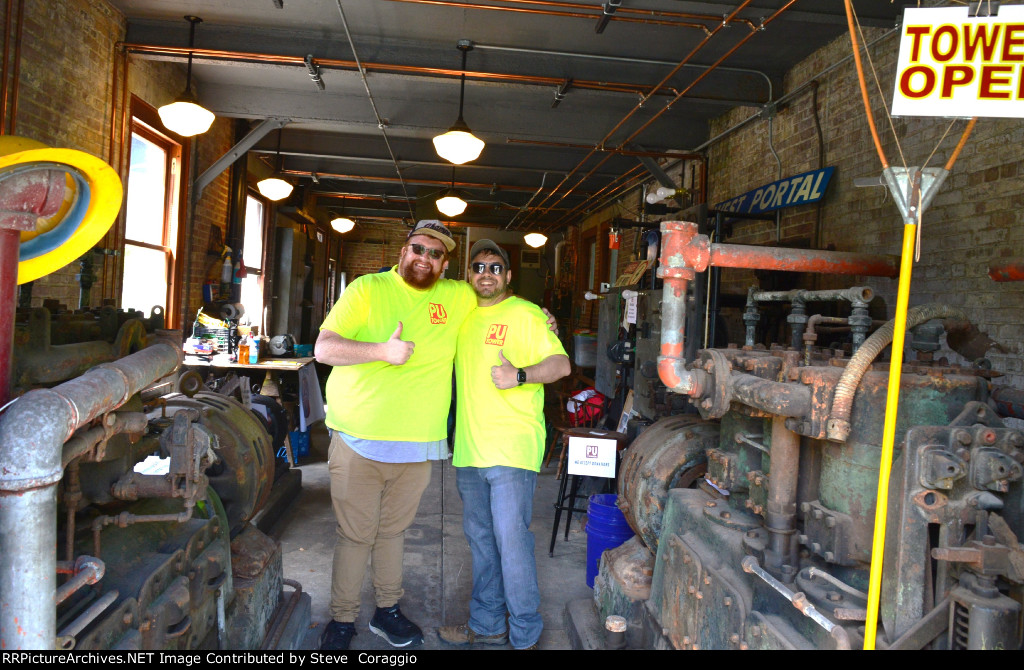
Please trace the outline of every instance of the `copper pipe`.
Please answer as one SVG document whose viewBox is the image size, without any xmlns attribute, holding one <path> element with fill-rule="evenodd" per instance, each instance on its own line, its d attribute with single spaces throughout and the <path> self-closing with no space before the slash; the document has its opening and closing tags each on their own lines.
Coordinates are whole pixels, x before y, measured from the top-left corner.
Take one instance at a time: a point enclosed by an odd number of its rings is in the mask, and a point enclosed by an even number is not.
<svg viewBox="0 0 1024 670">
<path fill-rule="evenodd" d="M 752 31 L 742 39 L 720 58 L 699 75 L 668 104 L 650 118 L 620 143 L 623 146 L 638 136 L 666 112 L 688 92 L 757 33 Z M 797 1 L 790 0 L 784 6 L 780 8 L 770 17 L 763 22 L 762 26 L 766 26 Z M 639 110 L 644 101 L 643 101 L 607 135 L 604 141 L 608 141 L 615 132 L 635 111 Z M 591 175 L 607 161 L 607 157 L 594 166 L 583 178 L 584 180 Z M 691 54 L 703 46 L 703 41 Z M 684 63 L 680 63 L 677 69 L 681 68 Z M 743 8 L 738 6 L 736 12 Z M 565 194 L 570 194 L 571 190 Z"/>
<path fill-rule="evenodd" d="M 461 188 L 487 190 L 493 189 L 494 184 L 490 183 L 460 182 L 454 182 L 447 180 L 418 179 L 412 180 L 406 179 L 406 183 L 430 186 L 451 187 Z M 317 177 L 321 179 L 325 178 L 330 179 L 370 182 L 398 183 L 400 178 L 330 173 L 316 171 Z M 301 177 L 312 177 L 313 171 L 283 169 L 278 171 L 281 175 Z M 537 190 L 532 187 L 505 185 L 499 185 L 499 190 L 531 192 Z"/>
<path fill-rule="evenodd" d="M 647 16 L 660 16 L 708 21 L 714 23 L 722 21 L 722 16 L 707 14 L 697 14 L 685 12 L 674 12 L 658 10 L 634 9 L 619 6 L 615 15 L 626 14 L 631 14 Z M 502 0 L 509 4 L 526 4 L 542 6 L 564 7 L 570 9 L 577 9 L 581 7 L 580 3 L 559 2 L 551 0 Z M 753 28 L 753 23 L 746 19 L 734 19 L 735 21 L 746 24 Z M 593 10 L 603 14 L 604 8 L 600 6 L 591 6 Z M 408 2 L 413 2 L 416 0 L 404 0 Z M 454 4 L 450 2 L 437 4 Z M 496 6 L 492 9 L 501 9 Z"/>
<path fill-rule="evenodd" d="M 403 2 L 415 4 L 438 5 L 456 9 L 473 9 L 502 11 L 506 12 L 570 18 L 598 19 L 603 17 L 603 10 L 600 6 L 594 7 L 583 6 L 581 8 L 597 11 L 596 15 L 579 12 L 564 12 L 560 11 L 484 5 L 465 2 L 453 2 L 445 0 L 389 0 L 395 2 Z M 627 23 L 634 23 L 695 28 L 707 31 L 707 27 L 701 24 L 692 24 L 679 21 L 665 21 L 645 19 L 635 19 L 613 15 L 609 19 Z M 568 3 L 538 2 L 530 2 L 529 4 L 570 7 L 580 8 L 582 6 Z M 642 12 L 653 16 L 655 12 Z M 720 21 L 720 17 L 714 17 L 714 21 Z"/>
<path fill-rule="evenodd" d="M 880 160 L 883 170 L 888 168 L 889 164 L 885 156 L 871 110 L 870 102 L 862 65 L 856 31 L 853 19 L 853 12 L 851 0 L 844 0 L 846 15 L 858 80 L 861 92 L 867 120 L 874 144 Z"/>
<path fill-rule="evenodd" d="M 968 138 L 972 132 L 977 122 L 977 117 L 972 117 L 965 128 L 963 133 L 954 150 L 944 167 L 947 172 L 951 170 L 953 165 L 961 152 Z"/>
<path fill-rule="evenodd" d="M 715 35 L 722 27 L 718 26 L 687 54 L 672 71 L 651 90 L 658 89 L 688 63 L 693 56 L 708 43 L 711 37 Z M 624 116 L 622 120 L 613 127 L 598 144 L 599 147 L 605 145 L 620 127 L 642 108 L 651 95 L 648 95 Z M 592 150 L 571 170 L 555 188 L 554 192 L 539 203 L 538 209 L 544 205 L 574 175 L 579 171 L 589 158 L 595 154 L 597 150 Z M 747 6 L 753 0 L 745 0 L 730 15 L 723 20 L 723 25 Z M 682 96 L 681 92 L 670 104 L 654 116 L 651 121 L 657 118 Z M 581 180 L 585 179 L 607 161 L 609 157 L 606 157 L 586 175 Z M 698 81 L 715 67 L 717 63 L 702 74 Z M 634 133 L 626 140 L 620 144 L 625 144 L 638 134 Z M 569 189 L 562 197 L 568 196 L 573 189 Z M 796 0 L 791 0 L 780 12 L 786 8 Z M 545 213 L 551 209 L 544 209 L 541 214 Z M 747 37 L 736 46 L 745 42 Z M 692 83 L 686 90 L 692 88 Z M 727 54 L 731 54 L 734 49 Z"/>
<path fill-rule="evenodd" d="M 5 0 L 5 19 L 3 47 L 4 50 L 2 62 L 2 81 L 0 81 L 0 135 L 6 135 L 7 117 L 8 78 L 9 74 L 8 68 L 9 52 L 9 39 L 11 31 L 11 0 Z"/>
<path fill-rule="evenodd" d="M 540 76 L 457 70 L 385 63 L 362 63 L 363 68 L 368 71 L 402 74 L 438 75 L 459 78 L 464 74 L 468 78 L 481 81 L 502 81 L 543 86 L 558 86 L 564 83 L 564 78 Z M 131 53 L 158 55 L 187 55 L 190 50 L 195 58 L 202 56 L 210 60 L 237 61 L 252 62 L 308 68 L 304 58 L 282 55 L 208 49 L 193 49 L 125 43 L 118 44 Z M 641 95 L 647 87 L 641 84 L 636 84 L 573 79 L 573 86 L 577 88 L 634 95 Z M 358 64 L 352 60 L 317 58 L 310 62 L 321 68 L 359 71 Z M 647 93 L 648 97 L 653 95 L 674 96 L 677 92 L 670 88 L 659 87 Z"/>
<path fill-rule="evenodd" d="M 507 138 L 506 144 L 528 144 L 532 145 L 582 149 L 595 150 L 619 155 L 661 158 L 688 159 L 698 159 L 702 157 L 700 154 L 671 152 L 638 151 L 583 144 L 563 142 L 544 141 Z"/>
</svg>

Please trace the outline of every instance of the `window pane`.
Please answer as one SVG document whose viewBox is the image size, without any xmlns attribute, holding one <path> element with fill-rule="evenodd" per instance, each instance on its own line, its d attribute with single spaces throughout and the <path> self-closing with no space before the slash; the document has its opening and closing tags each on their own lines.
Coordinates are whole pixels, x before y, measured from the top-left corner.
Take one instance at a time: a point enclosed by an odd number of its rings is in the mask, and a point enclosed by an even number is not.
<svg viewBox="0 0 1024 670">
<path fill-rule="evenodd" d="M 126 212 L 126 238 L 158 245 L 164 245 L 164 221 L 166 202 L 165 195 L 167 154 L 164 149 L 143 137 L 133 133 L 131 149 Z"/>
<path fill-rule="evenodd" d="M 250 325 L 259 326 L 259 334 L 266 334 L 263 328 L 263 294 L 259 276 L 250 273 L 241 281 L 241 302 L 245 308 L 245 317 L 248 318 Z"/>
<path fill-rule="evenodd" d="M 166 309 L 167 283 L 167 258 L 164 252 L 126 243 L 124 255 L 124 281 L 121 304 L 123 309 L 134 308 L 149 316 L 153 306 L 158 305 Z"/>
<path fill-rule="evenodd" d="M 243 246 L 243 263 L 249 268 L 261 269 L 261 265 L 263 249 L 263 236 L 264 206 L 262 202 L 247 195 L 245 216 Z"/>
</svg>

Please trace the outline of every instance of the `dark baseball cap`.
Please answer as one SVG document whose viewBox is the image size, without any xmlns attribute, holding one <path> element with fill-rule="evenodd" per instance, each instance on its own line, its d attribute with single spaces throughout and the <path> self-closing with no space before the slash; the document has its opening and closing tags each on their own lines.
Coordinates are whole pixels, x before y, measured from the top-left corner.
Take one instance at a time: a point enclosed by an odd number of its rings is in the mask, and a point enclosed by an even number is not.
<svg viewBox="0 0 1024 670">
<path fill-rule="evenodd" d="M 456 244 L 450 231 L 438 220 L 421 220 L 416 225 L 414 229 L 408 234 L 407 238 L 417 235 L 424 235 L 432 237 L 441 241 L 449 253 L 454 249 Z"/>
<path fill-rule="evenodd" d="M 474 243 L 471 249 L 469 257 L 471 261 L 482 251 L 489 251 L 500 256 L 503 259 L 506 269 L 509 269 L 509 258 L 507 252 L 490 239 L 481 239 Z"/>
</svg>

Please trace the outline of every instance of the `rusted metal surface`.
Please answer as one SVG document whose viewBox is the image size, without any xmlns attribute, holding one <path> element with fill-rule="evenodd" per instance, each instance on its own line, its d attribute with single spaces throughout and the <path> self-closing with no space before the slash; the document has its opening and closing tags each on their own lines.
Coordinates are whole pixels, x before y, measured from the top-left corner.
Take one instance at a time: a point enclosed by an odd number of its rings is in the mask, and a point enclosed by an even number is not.
<svg viewBox="0 0 1024 670">
<path fill-rule="evenodd" d="M 718 443 L 719 429 L 717 424 L 704 421 L 694 415 L 678 415 L 663 418 L 652 425 L 633 441 L 623 455 L 619 473 L 619 505 L 631 527 L 653 551 L 657 549 L 665 503 L 670 489 L 689 486 L 706 469 L 706 451 Z"/>
<path fill-rule="evenodd" d="M 988 274 L 991 279 L 998 282 L 1020 281 L 1024 279 L 1024 259 L 1016 258 L 1014 259 L 1008 259 L 1004 261 L 990 265 L 988 269 Z"/>
<path fill-rule="evenodd" d="M 800 441 L 799 436 L 785 427 L 785 422 L 782 416 L 775 416 L 771 424 L 771 438 L 770 455 L 772 468 L 769 482 L 765 526 L 769 533 L 769 545 L 766 556 L 769 568 L 779 570 L 786 565 L 797 566 L 796 518 L 797 504 L 797 485 L 799 473 L 799 457 Z"/>
<path fill-rule="evenodd" d="M 232 535 L 236 534 L 266 503 L 273 482 L 274 458 L 271 437 L 256 417 L 235 400 L 216 393 L 200 392 L 191 398 L 177 394 L 167 395 L 165 408 L 153 411 L 150 418 L 157 418 L 165 412 L 170 417 L 181 411 L 195 411 L 201 414 L 201 423 L 215 435 L 219 443 L 218 462 L 206 472 L 209 482 L 223 502 Z"/>
<path fill-rule="evenodd" d="M 711 266 L 831 274 L 890 277 L 899 276 L 899 257 L 847 252 L 769 247 L 759 247 L 716 243 L 710 245 L 710 257 L 707 264 Z M 698 271 L 705 269 L 697 266 Z"/>
<path fill-rule="evenodd" d="M 33 230 L 38 218 L 51 216 L 57 213 L 63 201 L 66 187 L 65 170 L 50 169 L 54 164 L 41 168 L 26 163 L 5 168 L 0 175 L 0 228 L 8 230 Z"/>
</svg>

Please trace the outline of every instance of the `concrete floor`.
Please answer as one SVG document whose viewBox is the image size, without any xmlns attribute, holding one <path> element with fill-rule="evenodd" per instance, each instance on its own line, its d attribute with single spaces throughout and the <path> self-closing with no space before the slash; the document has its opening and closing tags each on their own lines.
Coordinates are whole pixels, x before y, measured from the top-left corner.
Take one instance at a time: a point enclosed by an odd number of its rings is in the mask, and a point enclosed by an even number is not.
<svg viewBox="0 0 1024 670">
<path fill-rule="evenodd" d="M 406 534 L 404 565 L 404 596 L 400 603 L 403 613 L 423 628 L 425 640 L 420 649 L 459 649 L 441 642 L 435 633 L 438 627 L 467 621 L 471 583 L 471 556 L 462 531 L 462 505 L 455 486 L 455 469 L 447 462 L 434 464 L 431 483 L 423 497 L 415 521 Z M 311 598 L 311 624 L 302 649 L 315 649 L 322 629 L 330 619 L 328 612 L 335 527 L 331 504 L 326 460 L 327 434 L 322 424 L 312 430 L 310 454 L 297 462 L 302 476 L 301 492 L 269 531 L 282 546 L 284 578 L 296 581 Z M 534 533 L 544 629 L 539 642 L 539 649 L 573 649 L 566 608 L 568 603 L 592 598 L 593 593 L 586 583 L 586 534 L 583 529 L 585 520 L 574 514 L 567 541 L 564 537 L 565 514 L 552 557 L 548 553 L 559 483 L 553 464 L 539 474 L 531 528 Z M 384 639 L 370 632 L 367 625 L 374 611 L 372 586 L 368 575 L 363 588 L 363 601 L 351 650 L 392 650 Z M 512 649 L 479 644 L 486 649 Z M 586 507 L 585 500 L 577 506 Z"/>
</svg>

